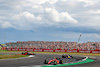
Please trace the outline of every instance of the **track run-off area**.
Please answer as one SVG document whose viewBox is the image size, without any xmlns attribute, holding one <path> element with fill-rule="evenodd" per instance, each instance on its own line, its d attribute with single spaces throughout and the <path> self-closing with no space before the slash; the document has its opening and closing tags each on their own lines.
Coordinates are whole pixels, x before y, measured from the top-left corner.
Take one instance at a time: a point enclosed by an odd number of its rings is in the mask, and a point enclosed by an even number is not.
<svg viewBox="0 0 100 67">
<path fill-rule="evenodd" d="M 74 67 L 72 66 L 77 67 L 100 67 L 99 64 L 100 66 L 100 56 L 88 56 L 89 58 L 88 59 L 84 61 L 79 61 L 81 60 L 85 57 L 87 56 L 85 55 L 71 55 L 75 58 L 72 59 L 62 58 L 62 54 L 58 53 L 60 54 L 52 53 L 54 54 L 50 53 L 51 54 L 47 53 L 43 53 L 39 52 L 40 53 L 37 52 L 35 56 L 36 57 L 30 57 L 32 58 L 28 57 L 21 58 L 7 59 L 1 59 L 0 62 L 0 67 L 59 67 L 57 66 L 64 67 Z M 64 64 L 57 65 L 53 65 L 43 64 L 44 60 L 46 59 L 50 59 L 55 58 L 53 57 L 60 58 L 62 59 Z M 0 55 L 7 55 L 18 54 L 22 54 L 18 52 L 11 52 L 7 51 L 9 52 L 0 52 Z"/>
</svg>

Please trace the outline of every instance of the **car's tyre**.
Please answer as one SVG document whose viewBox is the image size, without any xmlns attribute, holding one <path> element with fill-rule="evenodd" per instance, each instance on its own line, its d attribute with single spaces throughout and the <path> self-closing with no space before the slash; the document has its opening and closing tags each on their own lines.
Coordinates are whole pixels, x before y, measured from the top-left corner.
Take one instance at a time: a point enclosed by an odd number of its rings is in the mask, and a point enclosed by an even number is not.
<svg viewBox="0 0 100 67">
<path fill-rule="evenodd" d="M 46 60 L 44 60 L 44 64 L 48 64 L 48 61 Z"/>
<path fill-rule="evenodd" d="M 24 54 L 22 51 L 22 56 Z"/>
<path fill-rule="evenodd" d="M 72 56 L 71 58 L 73 58 Z"/>
<path fill-rule="evenodd" d="M 69 56 L 72 58 L 73 58 L 73 56 Z"/>
<path fill-rule="evenodd" d="M 34 55 L 32 53 L 28 53 L 27 55 Z"/>
<path fill-rule="evenodd" d="M 57 61 L 54 61 L 54 65 L 57 65 Z"/>
<path fill-rule="evenodd" d="M 66 57 L 62 55 L 62 58 L 64 58 Z"/>
<path fill-rule="evenodd" d="M 33 55 L 35 55 L 34 52 Z"/>
<path fill-rule="evenodd" d="M 55 58 L 58 60 L 60 60 L 60 58 Z"/>
<path fill-rule="evenodd" d="M 61 64 L 63 64 L 63 61 L 61 60 L 58 62 Z"/>
</svg>

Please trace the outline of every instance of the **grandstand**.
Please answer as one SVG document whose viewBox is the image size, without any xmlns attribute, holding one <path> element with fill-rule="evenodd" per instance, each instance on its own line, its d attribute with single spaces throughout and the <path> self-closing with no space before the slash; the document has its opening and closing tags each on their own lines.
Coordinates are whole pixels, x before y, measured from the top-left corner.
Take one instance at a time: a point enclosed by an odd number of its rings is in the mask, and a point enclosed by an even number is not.
<svg viewBox="0 0 100 67">
<path fill-rule="evenodd" d="M 7 44 L 0 44 L 0 50 L 5 50 L 7 46 L 5 45 Z"/>
<path fill-rule="evenodd" d="M 55 41 L 26 41 L 28 42 L 22 41 L 23 42 L 19 41 L 18 42 L 14 42 L 6 43 L 7 47 L 10 48 L 28 48 L 41 49 L 61 49 L 74 50 L 100 50 L 100 42 L 91 42 L 81 43 L 73 42 L 69 42 Z"/>
</svg>

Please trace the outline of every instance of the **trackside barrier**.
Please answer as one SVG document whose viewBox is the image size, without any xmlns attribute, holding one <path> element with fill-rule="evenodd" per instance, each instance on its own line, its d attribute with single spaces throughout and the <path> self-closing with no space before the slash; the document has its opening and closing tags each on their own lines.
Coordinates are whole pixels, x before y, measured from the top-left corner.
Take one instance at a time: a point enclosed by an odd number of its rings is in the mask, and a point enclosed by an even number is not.
<svg viewBox="0 0 100 67">
<path fill-rule="evenodd" d="M 41 52 L 66 52 L 79 53 L 100 53 L 100 51 L 99 50 L 95 51 L 96 50 L 66 50 L 58 49 L 54 50 L 52 49 L 39 49 L 27 48 L 7 48 L 8 51 L 28 51 Z"/>
<path fill-rule="evenodd" d="M 66 52 L 70 52 L 77 53 L 79 51 L 77 50 L 66 50 Z"/>
<path fill-rule="evenodd" d="M 44 52 L 54 52 L 54 50 L 48 49 L 43 49 Z"/>
<path fill-rule="evenodd" d="M 54 50 L 54 52 L 65 52 L 65 50 Z"/>
<path fill-rule="evenodd" d="M 26 49 L 26 51 L 34 51 L 34 49 L 28 49 L 30 48 Z"/>
<path fill-rule="evenodd" d="M 26 49 L 18 49 L 18 51 L 26 51 Z M 12 50 L 13 50 L 13 49 L 12 48 Z"/>
<path fill-rule="evenodd" d="M 79 53 L 92 53 L 91 50 L 86 50 L 88 51 L 84 50 L 78 50 Z"/>
<path fill-rule="evenodd" d="M 43 52 L 43 49 L 34 49 L 33 51 L 39 52 Z"/>
</svg>

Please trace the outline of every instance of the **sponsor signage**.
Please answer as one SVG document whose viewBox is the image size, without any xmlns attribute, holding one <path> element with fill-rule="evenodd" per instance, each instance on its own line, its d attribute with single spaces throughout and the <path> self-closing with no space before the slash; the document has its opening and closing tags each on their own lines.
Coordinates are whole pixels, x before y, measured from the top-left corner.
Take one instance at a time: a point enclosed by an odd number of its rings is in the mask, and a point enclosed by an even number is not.
<svg viewBox="0 0 100 67">
<path fill-rule="evenodd" d="M 54 50 L 49 49 L 45 49 L 42 51 L 47 52 L 54 52 Z"/>
<path fill-rule="evenodd" d="M 91 53 L 91 51 L 87 50 L 88 51 L 84 50 L 79 50 L 79 53 Z"/>
<path fill-rule="evenodd" d="M 99 53 L 99 51 L 92 51 L 92 53 Z"/>
<path fill-rule="evenodd" d="M 66 52 L 79 52 L 76 50 L 66 50 Z"/>
<path fill-rule="evenodd" d="M 24 49 L 19 49 L 19 51 L 25 51 L 25 47 Z"/>
<path fill-rule="evenodd" d="M 55 52 L 65 52 L 65 50 L 55 50 Z"/>
<path fill-rule="evenodd" d="M 26 48 L 21 48 L 23 49 L 19 48 L 9 48 L 6 50 L 11 51 L 30 51 L 43 52 L 67 52 L 80 53 L 100 53 L 99 49 L 98 51 L 92 50 L 63 50 L 59 49 L 61 50 L 57 49 L 56 50 L 50 49 L 38 49 Z"/>
<path fill-rule="evenodd" d="M 18 51 L 18 49 L 12 48 L 12 51 Z"/>
<path fill-rule="evenodd" d="M 33 51 L 33 49 L 27 48 L 26 51 Z"/>
<path fill-rule="evenodd" d="M 42 52 L 42 49 L 34 49 L 34 51 L 41 52 Z"/>
<path fill-rule="evenodd" d="M 10 51 L 13 49 L 9 48 L 6 50 Z"/>
</svg>

